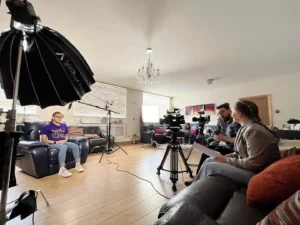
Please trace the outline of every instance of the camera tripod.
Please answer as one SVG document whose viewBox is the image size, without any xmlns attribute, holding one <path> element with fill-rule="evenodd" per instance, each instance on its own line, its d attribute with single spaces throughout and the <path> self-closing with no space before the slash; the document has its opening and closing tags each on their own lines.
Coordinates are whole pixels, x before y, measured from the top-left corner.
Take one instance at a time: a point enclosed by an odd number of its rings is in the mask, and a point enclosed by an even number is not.
<svg viewBox="0 0 300 225">
<path fill-rule="evenodd" d="M 162 160 L 161 163 L 157 169 L 157 174 L 160 175 L 160 171 L 162 170 L 170 172 L 170 180 L 172 181 L 173 185 L 172 184 L 172 189 L 174 192 L 177 191 L 176 183 L 178 180 L 178 174 L 186 172 L 189 173 L 190 177 L 193 178 L 192 171 L 190 168 L 184 155 L 178 139 L 176 133 L 177 132 L 172 131 L 172 135 L 171 140 L 168 145 L 166 149 L 166 151 Z M 186 169 L 185 171 L 178 171 L 178 154 L 179 154 L 183 162 Z M 170 170 L 167 170 L 163 168 L 164 164 L 170 152 L 170 154 L 171 159 L 170 160 Z"/>
</svg>

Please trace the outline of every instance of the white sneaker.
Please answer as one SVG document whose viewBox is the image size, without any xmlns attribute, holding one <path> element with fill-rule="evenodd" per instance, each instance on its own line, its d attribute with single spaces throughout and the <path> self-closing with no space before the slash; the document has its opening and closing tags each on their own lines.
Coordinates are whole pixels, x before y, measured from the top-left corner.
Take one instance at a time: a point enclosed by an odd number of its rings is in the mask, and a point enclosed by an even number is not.
<svg viewBox="0 0 300 225">
<path fill-rule="evenodd" d="M 66 177 L 71 177 L 72 176 L 72 172 L 71 174 L 66 168 L 61 167 L 58 174 L 63 177 L 68 178 Z"/>
<path fill-rule="evenodd" d="M 76 164 L 75 170 L 76 168 L 77 172 L 83 172 L 84 170 L 82 166 L 80 165 L 82 164 Z"/>
</svg>

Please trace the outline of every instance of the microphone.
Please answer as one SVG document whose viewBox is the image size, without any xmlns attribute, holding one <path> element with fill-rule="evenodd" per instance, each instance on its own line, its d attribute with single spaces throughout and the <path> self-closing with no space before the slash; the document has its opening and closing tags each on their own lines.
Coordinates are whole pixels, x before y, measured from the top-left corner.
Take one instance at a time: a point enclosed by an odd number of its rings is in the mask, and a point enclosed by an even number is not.
<svg viewBox="0 0 300 225">
<path fill-rule="evenodd" d="M 67 110 L 69 111 L 72 107 L 73 102 L 72 101 L 69 105 Z"/>
</svg>

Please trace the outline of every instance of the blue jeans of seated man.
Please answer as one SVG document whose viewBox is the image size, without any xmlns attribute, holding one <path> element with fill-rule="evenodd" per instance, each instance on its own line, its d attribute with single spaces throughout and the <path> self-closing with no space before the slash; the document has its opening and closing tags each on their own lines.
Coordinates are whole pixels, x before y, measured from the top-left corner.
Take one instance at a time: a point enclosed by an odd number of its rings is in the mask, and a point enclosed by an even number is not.
<svg viewBox="0 0 300 225">
<path fill-rule="evenodd" d="M 194 180 L 194 182 L 198 181 L 198 180 L 206 178 L 211 175 L 222 175 L 231 179 L 239 183 L 247 185 L 250 180 L 255 174 L 254 172 L 248 171 L 247 170 L 235 167 L 227 163 L 224 163 L 216 162 L 214 158 L 210 157 L 205 160 L 200 169 Z"/>
<path fill-rule="evenodd" d="M 51 148 L 59 150 L 58 161 L 59 159 L 59 165 L 61 166 L 65 166 L 65 162 L 67 151 L 67 150 L 69 147 L 72 151 L 73 156 L 77 164 L 78 163 L 80 162 L 80 155 L 78 145 L 74 143 L 70 142 L 66 142 L 66 143 L 62 145 L 60 144 L 50 144 L 50 146 Z"/>
</svg>

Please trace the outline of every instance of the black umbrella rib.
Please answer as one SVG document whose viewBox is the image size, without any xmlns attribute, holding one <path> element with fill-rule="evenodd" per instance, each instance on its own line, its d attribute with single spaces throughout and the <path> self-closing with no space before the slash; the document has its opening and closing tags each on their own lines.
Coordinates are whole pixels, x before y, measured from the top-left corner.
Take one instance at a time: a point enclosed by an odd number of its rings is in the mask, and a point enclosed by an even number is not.
<svg viewBox="0 0 300 225">
<path fill-rule="evenodd" d="M 15 38 L 17 34 L 17 32 L 16 32 L 10 44 L 10 50 L 9 48 L 10 57 L 9 55 L 10 59 L 9 62 L 10 66 L 9 64 L 10 71 L 10 75 L 14 85 L 15 83 L 15 81 L 13 76 L 12 63 L 12 52 L 13 46 L 15 39 Z"/>
<path fill-rule="evenodd" d="M 26 62 L 26 67 L 28 71 L 29 79 L 30 77 L 30 82 L 31 82 L 34 93 L 35 93 L 36 99 L 37 100 L 39 105 L 41 105 L 40 100 L 35 88 L 34 84 L 32 80 L 32 78 L 29 67 L 28 62 L 27 56 L 25 53 L 24 55 Z"/>
<path fill-rule="evenodd" d="M 49 71 L 48 71 L 45 63 L 41 53 L 40 50 L 40 49 L 35 37 L 34 36 L 34 40 L 38 51 L 41 57 L 41 59 L 43 63 L 44 67 L 46 71 L 50 81 L 54 89 L 56 94 L 60 101 L 60 104 L 63 104 L 63 102 L 60 97 L 56 89 L 50 76 L 49 75 Z"/>
</svg>

